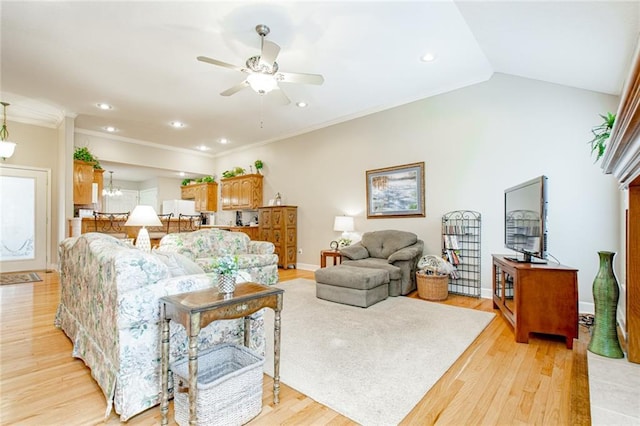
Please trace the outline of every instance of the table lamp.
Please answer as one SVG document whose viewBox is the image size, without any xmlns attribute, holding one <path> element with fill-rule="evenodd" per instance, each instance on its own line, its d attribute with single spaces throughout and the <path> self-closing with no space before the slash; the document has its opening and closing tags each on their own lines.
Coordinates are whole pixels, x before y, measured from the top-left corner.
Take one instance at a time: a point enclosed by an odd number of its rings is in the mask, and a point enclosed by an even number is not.
<svg viewBox="0 0 640 426">
<path fill-rule="evenodd" d="M 152 206 L 144 205 L 138 205 L 133 210 L 125 224 L 125 226 L 139 226 L 143 227 L 139 231 L 135 244 L 136 248 L 147 252 L 151 252 L 151 244 L 149 234 L 145 226 L 162 226 L 161 222 Z"/>
<path fill-rule="evenodd" d="M 347 239 L 349 235 L 348 233 L 354 231 L 354 218 L 347 216 L 336 216 L 334 222 L 334 231 L 342 231 L 342 238 Z"/>
</svg>

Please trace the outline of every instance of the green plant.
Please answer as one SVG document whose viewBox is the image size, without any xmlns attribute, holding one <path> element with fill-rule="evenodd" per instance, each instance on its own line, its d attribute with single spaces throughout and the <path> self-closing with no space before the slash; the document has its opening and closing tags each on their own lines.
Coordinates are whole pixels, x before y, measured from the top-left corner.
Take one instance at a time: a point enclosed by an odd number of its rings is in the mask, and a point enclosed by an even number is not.
<svg viewBox="0 0 640 426">
<path fill-rule="evenodd" d="M 210 176 L 206 176 L 202 178 L 202 182 L 205 182 L 210 183 L 215 182 L 215 177 L 211 175 Z"/>
<path fill-rule="evenodd" d="M 240 167 L 235 167 L 230 170 L 225 171 L 222 173 L 222 177 L 225 178 L 229 178 L 245 174 L 245 169 Z"/>
<path fill-rule="evenodd" d="M 256 170 L 260 170 L 262 169 L 264 165 L 262 161 L 258 159 L 254 163 L 254 167 L 255 165 Z"/>
<path fill-rule="evenodd" d="M 605 115 L 600 114 L 600 116 L 604 121 L 599 125 L 592 128 L 591 131 L 594 136 L 592 140 L 588 142 L 591 146 L 591 154 L 596 153 L 596 162 L 604 155 L 606 148 L 606 144 L 607 140 L 610 136 L 616 117 L 616 115 L 609 112 Z"/>
<path fill-rule="evenodd" d="M 194 180 L 190 178 L 186 178 L 183 180 L 182 181 L 181 185 L 183 186 L 190 185 L 188 184 Z"/>
<path fill-rule="evenodd" d="M 211 265 L 212 270 L 219 274 L 226 275 L 231 275 L 236 276 L 238 272 L 239 267 L 238 262 L 238 256 L 225 255 L 214 259 Z"/>
<path fill-rule="evenodd" d="M 89 151 L 87 147 L 76 147 L 74 153 L 74 160 L 78 160 L 87 162 L 93 164 L 94 169 L 101 169 L 100 163 L 97 158 Z"/>
</svg>

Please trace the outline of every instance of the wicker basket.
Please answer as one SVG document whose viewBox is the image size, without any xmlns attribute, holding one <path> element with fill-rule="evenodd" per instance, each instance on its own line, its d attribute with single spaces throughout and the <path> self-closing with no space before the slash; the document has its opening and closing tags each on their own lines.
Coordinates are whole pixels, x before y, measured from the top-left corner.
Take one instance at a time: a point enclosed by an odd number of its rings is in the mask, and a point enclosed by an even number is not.
<svg viewBox="0 0 640 426">
<path fill-rule="evenodd" d="M 424 272 L 418 271 L 416 275 L 418 292 L 418 296 L 423 299 L 435 301 L 445 300 L 448 296 L 448 287 L 449 275 L 428 275 Z"/>
<path fill-rule="evenodd" d="M 243 425 L 259 414 L 262 409 L 262 390 L 264 358 L 257 355 L 245 347 L 232 344 L 222 344 L 200 354 L 198 360 L 197 401 L 197 425 Z M 189 397 L 188 392 L 177 392 L 178 389 L 188 387 L 189 368 L 187 359 L 183 359 L 172 364 L 171 369 L 174 374 L 174 397 L 175 419 L 180 426 L 185 426 L 189 424 Z"/>
</svg>

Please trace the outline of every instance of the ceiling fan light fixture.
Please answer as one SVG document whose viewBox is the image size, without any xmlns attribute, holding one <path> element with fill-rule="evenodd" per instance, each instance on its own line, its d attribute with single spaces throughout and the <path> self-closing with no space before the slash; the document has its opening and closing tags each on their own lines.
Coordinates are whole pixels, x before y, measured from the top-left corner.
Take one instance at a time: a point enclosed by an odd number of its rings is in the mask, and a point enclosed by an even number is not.
<svg viewBox="0 0 640 426">
<path fill-rule="evenodd" d="M 252 89 L 256 92 L 262 94 L 268 93 L 277 88 L 277 82 L 273 76 L 274 75 L 259 73 L 252 73 L 247 77 L 247 81 Z"/>
</svg>

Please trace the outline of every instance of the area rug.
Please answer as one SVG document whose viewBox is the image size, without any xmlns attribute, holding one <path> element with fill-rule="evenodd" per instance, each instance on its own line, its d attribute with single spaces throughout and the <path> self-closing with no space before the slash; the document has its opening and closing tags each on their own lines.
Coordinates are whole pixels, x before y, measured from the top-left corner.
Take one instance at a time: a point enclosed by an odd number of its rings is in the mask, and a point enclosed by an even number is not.
<svg viewBox="0 0 640 426">
<path fill-rule="evenodd" d="M 396 425 L 404 418 L 490 322 L 496 314 L 401 297 L 389 298 L 366 309 L 320 300 L 315 297 L 315 281 L 296 278 L 276 285 L 285 290 L 282 314 L 280 375 L 282 382 L 362 425 Z M 265 328 L 267 339 L 265 373 L 273 377 L 273 311 L 267 308 L 265 316 Z"/>
<path fill-rule="evenodd" d="M 24 273 L 0 273 L 0 285 L 15 284 L 31 282 L 37 282 L 42 280 L 37 273 L 33 272 Z"/>
</svg>

